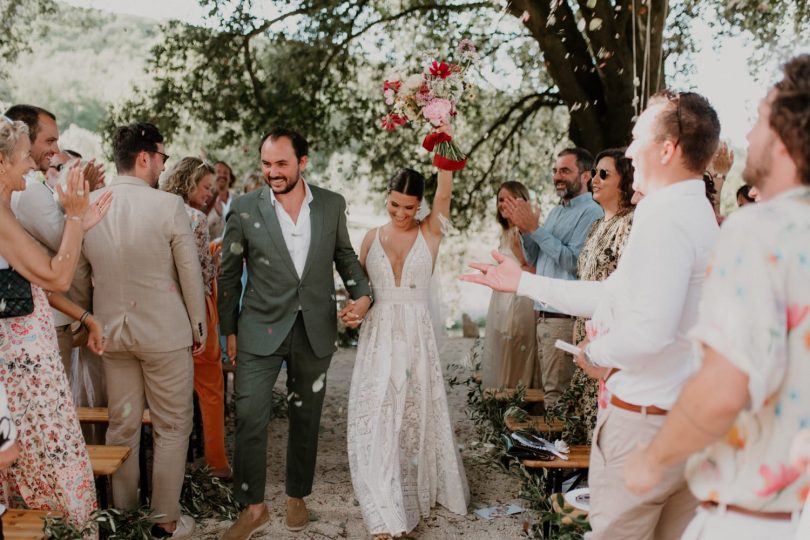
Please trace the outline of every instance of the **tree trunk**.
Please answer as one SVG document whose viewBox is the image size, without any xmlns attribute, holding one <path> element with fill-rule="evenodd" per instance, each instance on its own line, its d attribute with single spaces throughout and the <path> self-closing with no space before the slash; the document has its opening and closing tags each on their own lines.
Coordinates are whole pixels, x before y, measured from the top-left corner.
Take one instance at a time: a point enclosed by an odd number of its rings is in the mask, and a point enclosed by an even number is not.
<svg viewBox="0 0 810 540">
<path fill-rule="evenodd" d="M 595 2 L 566 0 L 513 0 L 509 5 L 510 12 L 521 20 L 538 43 L 548 72 L 570 112 L 569 137 L 574 143 L 595 153 L 606 148 L 626 146 L 630 139 L 630 134 L 636 111 L 634 78 L 638 79 L 639 106 L 645 103 L 648 95 L 657 91 L 663 78 L 663 65 L 661 54 L 663 26 L 666 18 L 667 4 L 666 0 L 650 0 L 642 6 L 641 0 L 621 0 L 615 3 L 605 0 Z M 573 11 L 579 8 L 579 18 Z M 635 55 L 633 49 L 634 40 L 636 44 Z"/>
</svg>

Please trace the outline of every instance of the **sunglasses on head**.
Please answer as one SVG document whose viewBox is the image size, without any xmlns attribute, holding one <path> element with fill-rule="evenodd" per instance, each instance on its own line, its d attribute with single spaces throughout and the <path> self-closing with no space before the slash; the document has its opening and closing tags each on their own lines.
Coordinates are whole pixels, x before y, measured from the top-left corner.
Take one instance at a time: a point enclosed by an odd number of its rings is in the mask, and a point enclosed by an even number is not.
<svg viewBox="0 0 810 540">
<path fill-rule="evenodd" d="M 591 172 L 592 178 L 596 178 L 598 176 L 600 179 L 605 180 L 610 174 L 609 170 L 603 169 L 592 169 Z"/>
</svg>

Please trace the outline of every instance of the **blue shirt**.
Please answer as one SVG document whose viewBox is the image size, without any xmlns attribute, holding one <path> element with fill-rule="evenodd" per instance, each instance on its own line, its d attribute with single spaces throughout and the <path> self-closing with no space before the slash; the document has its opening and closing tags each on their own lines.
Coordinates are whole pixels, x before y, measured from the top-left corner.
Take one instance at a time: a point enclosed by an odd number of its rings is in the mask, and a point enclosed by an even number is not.
<svg viewBox="0 0 810 540">
<path fill-rule="evenodd" d="M 524 252 L 528 262 L 536 266 L 536 274 L 544 277 L 571 280 L 577 280 L 577 262 L 580 251 L 594 222 L 604 216 L 603 210 L 593 199 L 591 193 L 587 192 L 571 199 L 568 205 L 561 204 L 552 209 L 544 225 L 532 232 L 522 235 Z M 546 305 L 535 303 L 534 310 L 557 311 Z"/>
</svg>

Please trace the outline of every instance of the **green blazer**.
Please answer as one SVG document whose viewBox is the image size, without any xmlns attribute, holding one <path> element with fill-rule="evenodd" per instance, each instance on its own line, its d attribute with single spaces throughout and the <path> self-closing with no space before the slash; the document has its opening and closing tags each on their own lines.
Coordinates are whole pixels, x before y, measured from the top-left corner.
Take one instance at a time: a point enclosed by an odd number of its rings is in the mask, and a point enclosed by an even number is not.
<svg viewBox="0 0 810 540">
<path fill-rule="evenodd" d="M 370 286 L 350 241 L 346 220 L 346 201 L 338 194 L 309 184 L 313 198 L 310 204 L 311 242 L 303 274 L 299 279 L 285 242 L 267 186 L 235 199 L 227 216 L 223 241 L 221 269 L 218 281 L 218 306 L 221 335 L 237 334 L 237 349 L 260 356 L 269 356 L 277 350 L 293 326 L 300 305 L 308 338 L 316 357 L 325 357 L 336 350 L 337 324 L 333 262 L 353 299 L 372 294 Z M 247 266 L 248 278 L 240 312 L 241 282 L 243 263 Z"/>
</svg>

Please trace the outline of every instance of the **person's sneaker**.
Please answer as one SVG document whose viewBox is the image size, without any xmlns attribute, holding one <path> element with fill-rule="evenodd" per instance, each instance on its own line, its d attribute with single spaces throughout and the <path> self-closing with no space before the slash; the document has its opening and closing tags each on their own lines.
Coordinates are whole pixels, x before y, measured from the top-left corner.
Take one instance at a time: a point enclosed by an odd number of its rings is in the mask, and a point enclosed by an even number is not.
<svg viewBox="0 0 810 540">
<path fill-rule="evenodd" d="M 286 526 L 289 531 L 299 531 L 305 528 L 308 524 L 309 520 L 309 515 L 304 500 L 301 498 L 288 497 L 286 507 L 287 512 L 286 519 Z"/>
<path fill-rule="evenodd" d="M 156 524 L 152 526 L 151 532 L 153 537 L 158 538 L 163 538 L 177 540 L 191 538 L 196 526 L 193 518 L 187 515 L 181 515 L 177 521 L 175 530 L 173 532 L 169 532 Z"/>
<path fill-rule="evenodd" d="M 248 540 L 253 534 L 266 526 L 270 522 L 269 513 L 265 504 L 258 518 L 254 518 L 248 509 L 243 510 L 240 514 L 236 522 L 226 531 L 220 540 Z"/>
</svg>

